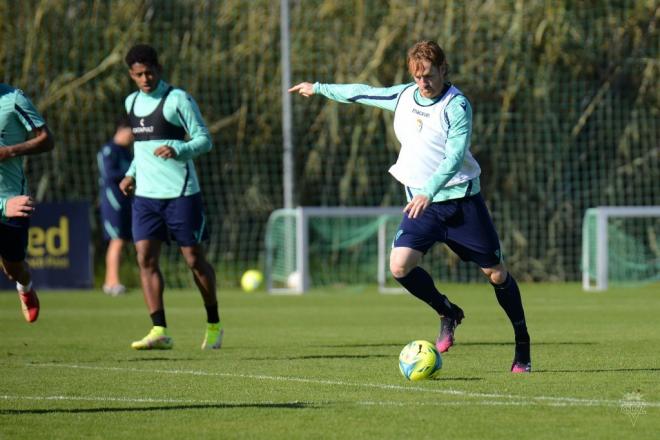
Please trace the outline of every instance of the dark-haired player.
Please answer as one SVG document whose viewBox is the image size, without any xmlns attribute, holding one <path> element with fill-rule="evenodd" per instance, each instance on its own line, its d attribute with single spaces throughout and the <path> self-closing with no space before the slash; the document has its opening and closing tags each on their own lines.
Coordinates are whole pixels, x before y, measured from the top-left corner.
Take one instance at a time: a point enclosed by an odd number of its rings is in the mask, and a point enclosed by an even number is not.
<svg viewBox="0 0 660 440">
<path fill-rule="evenodd" d="M 54 146 L 52 136 L 43 118 L 22 91 L 0 82 L 0 253 L 4 272 L 16 285 L 25 319 L 30 323 L 37 320 L 40 308 L 36 291 L 33 287 L 29 266 L 25 260 L 28 241 L 29 218 L 34 210 L 34 201 L 28 194 L 28 187 L 23 168 L 23 156 L 42 153 L 52 150 Z"/>
<path fill-rule="evenodd" d="M 202 241 L 208 237 L 200 187 L 192 159 L 211 150 L 211 138 L 197 105 L 191 96 L 181 89 L 175 88 L 161 79 L 162 71 L 156 50 L 149 45 L 139 44 L 130 49 L 125 58 L 129 73 L 139 90 L 128 96 L 125 102 L 134 137 L 134 159 L 126 176 L 120 183 L 120 189 L 126 194 L 134 194 L 132 217 L 132 228 L 144 297 L 153 325 L 148 335 L 132 344 L 133 349 L 170 349 L 173 345 L 172 338 L 168 335 L 163 297 L 164 285 L 159 263 L 162 242 L 169 242 L 170 235 L 177 242 L 201 294 L 207 314 L 207 324 L 202 349 L 216 349 L 221 347 L 223 332 L 220 322 L 217 299 L 215 272 L 205 257 Z"/>
</svg>

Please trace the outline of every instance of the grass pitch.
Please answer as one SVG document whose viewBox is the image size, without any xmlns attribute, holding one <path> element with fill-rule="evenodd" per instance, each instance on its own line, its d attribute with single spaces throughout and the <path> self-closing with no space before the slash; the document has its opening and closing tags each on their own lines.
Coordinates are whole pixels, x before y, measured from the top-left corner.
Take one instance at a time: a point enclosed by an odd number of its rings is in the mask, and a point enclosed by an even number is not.
<svg viewBox="0 0 660 440">
<path fill-rule="evenodd" d="M 81 438 L 118 439 L 140 438 L 187 439 L 262 438 L 266 439 L 503 438 L 565 439 L 574 438 L 656 438 L 660 428 L 660 286 L 611 290 L 606 293 L 583 293 L 578 285 L 521 284 L 532 341 L 533 374 L 516 376 L 508 372 L 513 353 L 511 327 L 487 284 L 441 286 L 466 311 L 466 319 L 456 332 L 457 344 L 443 356 L 443 370 L 436 380 L 409 383 L 398 373 L 398 351 L 413 339 L 434 340 L 439 321 L 431 310 L 410 295 L 379 295 L 375 290 L 327 289 L 296 297 L 226 291 L 220 291 L 221 314 L 225 327 L 225 345 L 219 352 L 201 352 L 205 317 L 197 291 L 166 291 L 168 323 L 175 345 L 172 351 L 137 352 L 130 349 L 130 341 L 144 337 L 151 325 L 139 291 L 134 290 L 124 297 L 112 298 L 97 292 L 41 292 L 42 313 L 37 324 L 24 323 L 15 293 L 0 294 L 0 439 Z"/>
</svg>

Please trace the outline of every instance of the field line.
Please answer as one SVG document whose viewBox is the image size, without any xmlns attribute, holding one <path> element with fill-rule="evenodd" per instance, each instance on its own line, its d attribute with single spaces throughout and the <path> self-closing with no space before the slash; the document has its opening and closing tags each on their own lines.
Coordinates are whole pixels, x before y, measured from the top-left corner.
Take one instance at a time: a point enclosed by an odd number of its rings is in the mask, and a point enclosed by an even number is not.
<svg viewBox="0 0 660 440">
<path fill-rule="evenodd" d="M 594 406 L 598 407 L 627 405 L 631 402 L 625 400 L 591 399 L 556 396 L 524 396 L 508 394 L 470 392 L 456 389 L 438 389 L 416 386 L 408 386 L 388 384 L 365 383 L 336 380 L 318 379 L 288 376 L 277 376 L 231 373 L 209 372 L 197 370 L 182 370 L 144 369 L 120 367 L 107 367 L 70 364 L 55 364 L 51 363 L 39 364 L 24 364 L 29 367 L 52 368 L 62 368 L 88 370 L 126 372 L 154 374 L 189 375 L 211 377 L 224 377 L 285 382 L 291 382 L 348 387 L 369 388 L 407 392 L 417 392 L 457 396 L 475 399 L 496 399 L 502 404 L 501 400 L 508 400 L 512 403 L 525 404 L 533 404 L 549 406 Z M 654 408 L 660 408 L 660 402 L 650 401 L 635 401 L 639 407 Z"/>
</svg>

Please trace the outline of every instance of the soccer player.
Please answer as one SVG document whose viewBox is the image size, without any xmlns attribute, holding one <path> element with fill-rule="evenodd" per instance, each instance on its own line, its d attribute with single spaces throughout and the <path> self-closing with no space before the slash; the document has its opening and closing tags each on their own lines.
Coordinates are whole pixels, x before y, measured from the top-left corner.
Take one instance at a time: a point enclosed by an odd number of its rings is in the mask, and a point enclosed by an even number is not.
<svg viewBox="0 0 660 440">
<path fill-rule="evenodd" d="M 28 194 L 28 187 L 23 168 L 23 156 L 42 153 L 54 149 L 53 139 L 44 119 L 23 92 L 8 85 L 0 83 L 0 254 L 4 272 L 16 284 L 23 314 L 26 320 L 31 323 L 37 320 L 40 308 L 37 294 L 33 286 L 29 266 L 25 260 L 28 241 L 29 218 L 34 211 L 34 201 Z"/>
<path fill-rule="evenodd" d="M 122 295 L 126 290 L 125 286 L 121 283 L 119 273 L 122 251 L 126 243 L 131 241 L 131 199 L 120 191 L 119 184 L 127 172 L 132 161 L 132 154 L 130 148 L 133 142 L 132 128 L 128 119 L 125 115 L 117 122 L 113 138 L 102 146 L 97 155 L 97 160 L 100 176 L 99 184 L 100 190 L 100 214 L 104 239 L 107 243 L 107 247 L 105 259 L 106 265 L 105 280 L 102 288 L 104 293 L 113 296 Z"/>
<path fill-rule="evenodd" d="M 212 146 L 211 138 L 197 105 L 191 96 L 181 89 L 175 88 L 161 79 L 162 70 L 156 50 L 148 45 L 141 44 L 131 47 L 125 58 L 129 73 L 139 90 L 129 95 L 124 101 L 134 136 L 134 159 L 126 175 L 119 184 L 123 194 L 134 194 L 132 217 L 132 232 L 136 250 L 143 293 L 153 326 L 148 335 L 132 344 L 133 349 L 171 349 L 174 341 L 168 334 L 163 298 L 164 284 L 159 262 L 162 242 L 169 242 L 170 235 L 177 242 L 202 297 L 207 315 L 207 324 L 202 349 L 217 349 L 221 347 L 223 331 L 220 321 L 217 299 L 215 272 L 206 259 L 201 241 L 208 237 L 200 188 L 193 161 L 198 156 L 211 150 Z"/>
<path fill-rule="evenodd" d="M 407 199 L 402 221 L 394 238 L 390 261 L 390 269 L 396 280 L 412 294 L 432 307 L 441 317 L 440 331 L 435 345 L 440 352 L 446 352 L 454 344 L 454 331 L 464 318 L 463 310 L 438 291 L 429 273 L 419 266 L 420 259 L 435 242 L 443 242 L 462 259 L 476 263 L 493 286 L 497 300 L 511 321 L 515 336 L 515 350 L 511 371 L 515 373 L 531 372 L 530 343 L 520 294 L 516 281 L 506 268 L 502 259 L 499 240 L 488 211 L 480 193 L 480 167 L 469 150 L 472 127 L 472 110 L 469 101 L 461 91 L 447 80 L 448 66 L 443 50 L 434 41 L 419 41 L 408 50 L 407 65 L 414 82 L 385 88 L 377 88 L 360 84 L 327 84 L 303 82 L 288 90 L 306 97 L 319 94 L 337 102 L 365 104 L 394 112 L 394 131 L 401 145 L 398 159 L 389 171 L 404 187 Z"/>
</svg>

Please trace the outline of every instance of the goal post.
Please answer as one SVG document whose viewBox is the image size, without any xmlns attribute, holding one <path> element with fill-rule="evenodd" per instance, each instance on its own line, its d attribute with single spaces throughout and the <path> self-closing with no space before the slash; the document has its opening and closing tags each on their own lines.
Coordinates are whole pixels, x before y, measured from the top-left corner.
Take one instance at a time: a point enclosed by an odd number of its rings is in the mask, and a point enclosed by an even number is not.
<svg viewBox="0 0 660 440">
<path fill-rule="evenodd" d="M 660 281 L 660 206 L 601 206 L 587 209 L 584 216 L 582 228 L 582 282 L 584 291 L 606 291 L 611 280 L 625 284 Z"/>
<path fill-rule="evenodd" d="M 311 287 L 314 279 L 335 277 L 336 283 L 344 284 L 376 282 L 382 294 L 401 290 L 388 287 L 386 269 L 390 235 L 387 228 L 399 225 L 403 210 L 399 207 L 299 207 L 294 209 L 279 209 L 272 212 L 267 223 L 265 240 L 266 254 L 265 274 L 267 290 L 271 293 L 304 293 Z"/>
</svg>

